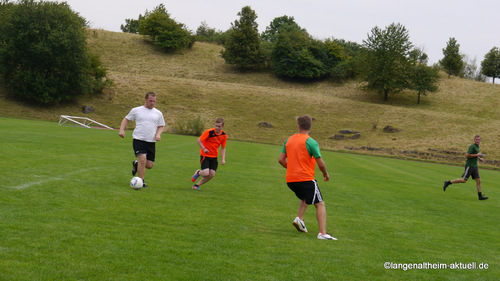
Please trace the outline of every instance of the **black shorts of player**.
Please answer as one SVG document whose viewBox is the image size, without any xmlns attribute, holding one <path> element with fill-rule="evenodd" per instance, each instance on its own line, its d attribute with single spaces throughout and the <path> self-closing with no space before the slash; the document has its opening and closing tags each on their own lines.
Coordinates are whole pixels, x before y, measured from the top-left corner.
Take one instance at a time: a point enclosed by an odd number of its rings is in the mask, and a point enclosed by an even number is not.
<svg viewBox="0 0 500 281">
<path fill-rule="evenodd" d="M 295 182 L 288 182 L 287 184 L 289 188 L 293 191 L 300 200 L 305 200 L 306 204 L 310 205 L 312 204 L 316 204 L 323 201 L 322 195 L 315 179 L 311 181 Z"/>
<path fill-rule="evenodd" d="M 136 158 L 139 154 L 146 154 L 146 159 L 149 161 L 154 162 L 155 160 L 155 142 L 148 142 L 140 140 L 134 139 L 133 140 L 133 147 Z"/>
<path fill-rule="evenodd" d="M 216 171 L 218 167 L 218 158 L 202 156 L 200 156 L 201 170 L 209 169 L 212 170 Z"/>
<path fill-rule="evenodd" d="M 468 178 L 472 176 L 472 179 L 480 179 L 479 172 L 479 171 L 478 167 L 467 167 L 466 165 L 465 170 L 462 176 L 462 177 L 464 180 L 468 180 Z"/>
</svg>

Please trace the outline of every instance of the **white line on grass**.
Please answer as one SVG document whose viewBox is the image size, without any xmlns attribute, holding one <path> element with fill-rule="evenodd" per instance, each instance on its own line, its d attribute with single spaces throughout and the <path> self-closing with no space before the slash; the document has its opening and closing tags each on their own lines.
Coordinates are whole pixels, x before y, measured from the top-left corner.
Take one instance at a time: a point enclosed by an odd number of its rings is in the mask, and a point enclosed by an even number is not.
<svg viewBox="0 0 500 281">
<path fill-rule="evenodd" d="M 48 178 L 30 182 L 22 184 L 21 185 L 8 187 L 8 188 L 13 189 L 21 190 L 24 189 L 37 185 L 43 184 L 48 182 L 55 181 L 64 180 L 73 175 L 82 173 L 91 170 L 96 169 L 100 169 L 97 167 L 94 168 L 84 169 L 70 172 L 66 174 L 60 175 L 58 176 L 60 177 L 50 177 Z M 35 175 L 35 177 L 41 177 L 36 175 Z"/>
</svg>

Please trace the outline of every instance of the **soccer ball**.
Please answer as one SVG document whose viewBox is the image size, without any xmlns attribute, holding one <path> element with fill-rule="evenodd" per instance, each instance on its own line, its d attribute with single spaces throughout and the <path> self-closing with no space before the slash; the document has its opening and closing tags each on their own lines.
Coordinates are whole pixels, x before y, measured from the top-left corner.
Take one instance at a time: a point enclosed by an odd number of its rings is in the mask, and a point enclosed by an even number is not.
<svg viewBox="0 0 500 281">
<path fill-rule="evenodd" d="M 133 177 L 130 182 L 130 186 L 134 189 L 136 190 L 142 188 L 143 186 L 143 180 L 139 177 Z"/>
</svg>

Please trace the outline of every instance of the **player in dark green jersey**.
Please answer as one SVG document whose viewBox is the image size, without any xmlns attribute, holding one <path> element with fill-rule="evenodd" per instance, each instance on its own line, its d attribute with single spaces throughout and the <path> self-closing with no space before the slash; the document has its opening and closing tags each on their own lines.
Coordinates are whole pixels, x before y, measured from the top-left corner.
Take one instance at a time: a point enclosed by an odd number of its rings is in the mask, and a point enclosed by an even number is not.
<svg viewBox="0 0 500 281">
<path fill-rule="evenodd" d="M 472 176 L 472 177 L 476 182 L 477 189 L 478 193 L 478 200 L 485 200 L 489 197 L 483 197 L 481 189 L 481 180 L 479 175 L 478 164 L 477 166 L 478 160 L 482 162 L 485 160 L 481 157 L 479 145 L 481 141 L 481 137 L 477 134 L 474 138 L 474 143 L 470 145 L 470 146 L 466 154 L 465 170 L 461 178 L 456 179 L 449 181 L 444 181 L 443 191 L 445 191 L 448 186 L 454 183 L 463 183 L 467 182 L 468 178 Z"/>
</svg>

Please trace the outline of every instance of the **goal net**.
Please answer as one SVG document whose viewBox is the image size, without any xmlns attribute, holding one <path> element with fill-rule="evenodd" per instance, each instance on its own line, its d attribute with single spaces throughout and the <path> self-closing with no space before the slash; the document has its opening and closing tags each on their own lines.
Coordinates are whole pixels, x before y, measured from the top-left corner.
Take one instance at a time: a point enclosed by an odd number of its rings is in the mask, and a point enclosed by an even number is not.
<svg viewBox="0 0 500 281">
<path fill-rule="evenodd" d="M 100 127 L 113 130 L 111 129 L 114 129 L 101 123 L 86 117 L 81 117 L 65 115 L 61 115 L 59 121 L 59 125 L 70 124 L 79 126 L 87 128 L 98 127 Z"/>
</svg>

